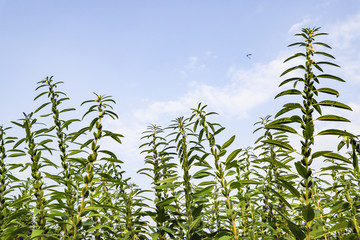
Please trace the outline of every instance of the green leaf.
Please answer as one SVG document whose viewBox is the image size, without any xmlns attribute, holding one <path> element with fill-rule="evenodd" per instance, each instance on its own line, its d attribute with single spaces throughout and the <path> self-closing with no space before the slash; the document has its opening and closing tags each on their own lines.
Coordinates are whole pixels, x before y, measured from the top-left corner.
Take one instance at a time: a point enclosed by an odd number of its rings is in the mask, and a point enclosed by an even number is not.
<svg viewBox="0 0 360 240">
<path fill-rule="evenodd" d="M 202 169 L 195 173 L 193 176 L 194 179 L 198 179 L 206 177 L 211 175 L 213 174 L 207 171 L 211 169 L 207 168 L 203 168 L 205 169 Z"/>
<path fill-rule="evenodd" d="M 294 70 L 299 69 L 304 69 L 306 68 L 302 65 L 299 65 L 288 69 L 283 72 L 280 76 L 281 77 L 286 74 Z"/>
<path fill-rule="evenodd" d="M 323 222 L 319 221 L 318 223 L 318 221 L 314 221 L 314 223 L 311 228 L 312 228 L 311 234 L 312 238 L 312 239 L 316 238 L 316 236 L 322 235 L 324 232 L 324 227 L 325 227 Z"/>
<path fill-rule="evenodd" d="M 43 92 L 41 93 L 32 100 L 35 101 L 40 97 L 48 93 L 49 92 Z M 45 86 L 47 85 L 42 85 Z M 38 89 L 37 87 L 36 90 Z"/>
<path fill-rule="evenodd" d="M 165 206 L 169 205 L 173 202 L 175 201 L 175 197 L 170 197 L 157 203 L 156 205 L 161 206 Z"/>
<path fill-rule="evenodd" d="M 344 201 L 340 201 L 334 205 L 331 209 L 330 214 L 338 214 L 345 211 L 348 211 L 350 207 L 350 204 L 348 202 Z"/>
<path fill-rule="evenodd" d="M 173 176 L 175 177 L 169 177 L 165 179 L 161 180 L 160 179 L 157 183 L 159 184 L 164 183 L 174 182 L 173 181 L 177 180 L 178 176 Z"/>
<path fill-rule="evenodd" d="M 175 234 L 173 230 L 166 227 L 159 227 L 160 230 L 165 230 L 163 231 L 167 232 L 171 234 Z"/>
<path fill-rule="evenodd" d="M 299 108 L 300 110 L 303 109 L 302 105 L 298 103 L 288 103 L 283 106 L 283 110 L 282 108 L 275 116 L 275 118 L 276 118 L 285 113 L 292 110 Z"/>
<path fill-rule="evenodd" d="M 338 97 L 339 96 L 339 92 L 331 88 L 320 88 L 315 91 L 325 93 L 332 95 L 334 95 Z"/>
<path fill-rule="evenodd" d="M 298 42 L 288 45 L 288 47 L 299 45 L 300 46 L 305 46 L 306 48 L 306 44 L 303 42 Z"/>
<path fill-rule="evenodd" d="M 335 76 L 328 74 L 320 74 L 322 75 L 317 75 L 316 78 L 326 78 L 336 80 L 341 82 L 345 82 L 346 81 L 342 79 L 336 76 Z"/>
<path fill-rule="evenodd" d="M 316 67 L 319 71 L 323 72 L 323 69 L 315 62 L 313 62 L 312 65 Z"/>
<path fill-rule="evenodd" d="M 287 132 L 297 134 L 297 131 L 291 127 L 285 125 L 275 124 L 269 123 L 271 124 L 266 125 L 266 129 L 273 129 Z"/>
<path fill-rule="evenodd" d="M 281 96 L 288 95 L 302 95 L 302 92 L 296 89 L 289 89 L 291 90 L 286 90 L 281 92 L 275 96 L 275 99 Z"/>
<path fill-rule="evenodd" d="M 335 165 L 333 166 L 332 166 L 321 168 L 321 171 L 328 171 L 328 170 L 332 171 L 345 170 L 349 170 L 349 168 L 336 165 Z"/>
<path fill-rule="evenodd" d="M 120 138 L 124 136 L 123 135 L 115 133 L 105 130 L 103 130 L 104 134 L 105 132 L 104 137 L 107 136 L 109 136 L 116 141 L 121 144 L 122 143 Z"/>
<path fill-rule="evenodd" d="M 302 165 L 300 161 L 299 161 L 295 163 L 295 166 L 297 171 L 300 175 L 301 177 L 305 179 L 307 175 L 307 171 L 305 167 Z"/>
<path fill-rule="evenodd" d="M 325 152 L 324 157 L 326 157 L 339 160 L 343 161 L 347 163 L 352 163 L 348 158 L 344 157 L 341 155 L 337 153 L 329 152 L 331 153 L 326 153 Z"/>
<path fill-rule="evenodd" d="M 290 60 L 298 57 L 306 57 L 304 53 L 297 53 L 292 56 L 286 59 L 283 63 L 285 63 Z"/>
<path fill-rule="evenodd" d="M 23 216 L 24 216 L 29 213 L 29 210 L 27 209 L 21 209 L 23 210 L 19 210 L 12 213 L 8 215 L 6 219 L 6 223 L 9 223 L 15 219 L 20 219 L 22 215 Z M 17 205 L 12 204 L 15 206 Z M 19 207 L 18 205 L 17 207 Z"/>
<path fill-rule="evenodd" d="M 274 165 L 278 168 L 284 168 L 290 170 L 290 166 L 287 165 L 281 162 L 274 159 L 268 158 L 264 158 L 262 159 L 258 159 L 258 161 L 263 162 L 267 162 Z"/>
<path fill-rule="evenodd" d="M 248 184 L 253 184 L 257 185 L 261 183 L 260 182 L 252 180 L 239 180 L 238 182 L 241 184 L 250 185 Z"/>
<path fill-rule="evenodd" d="M 290 191 L 295 197 L 299 198 L 300 196 L 300 194 L 298 190 L 289 182 L 285 180 L 280 179 L 278 180 L 278 184 L 280 184 L 281 185 Z"/>
<path fill-rule="evenodd" d="M 158 240 L 160 234 L 155 232 L 151 234 L 151 236 L 153 240 Z"/>
<path fill-rule="evenodd" d="M 10 227 L 5 230 L 2 235 L 7 236 L 3 238 L 5 239 L 3 240 L 14 240 L 17 236 L 26 234 L 27 235 L 29 231 L 29 226 L 25 226 L 21 227 Z"/>
<path fill-rule="evenodd" d="M 352 111 L 352 110 L 348 105 L 335 101 L 327 100 L 323 100 L 325 101 L 322 101 L 318 103 L 317 104 L 317 105 L 324 106 L 329 106 L 338 108 L 345 109 Z"/>
<path fill-rule="evenodd" d="M 228 236 L 223 236 L 218 239 L 219 240 L 227 240 L 232 239 L 232 236 L 226 235 Z"/>
<path fill-rule="evenodd" d="M 275 120 L 269 123 L 268 125 L 277 124 L 285 124 L 299 122 L 297 123 L 302 123 L 302 121 L 300 117 L 296 115 L 294 115 L 294 116 L 282 118 Z"/>
<path fill-rule="evenodd" d="M 290 203 L 282 196 L 283 195 L 279 193 L 278 190 L 275 190 L 270 187 L 270 191 L 272 192 L 275 197 L 275 195 L 281 200 L 279 201 L 283 203 L 290 209 L 292 209 L 292 207 Z"/>
<path fill-rule="evenodd" d="M 107 150 L 101 150 L 97 151 L 108 155 L 112 158 L 117 159 L 116 155 L 112 152 Z"/>
<path fill-rule="evenodd" d="M 214 186 L 213 184 L 212 186 L 208 186 L 204 188 L 201 188 L 197 189 L 193 195 L 195 198 L 207 195 L 208 194 L 213 190 Z"/>
<path fill-rule="evenodd" d="M 290 230 L 294 235 L 296 239 L 297 240 L 304 240 L 306 237 L 305 233 L 303 231 L 300 226 L 295 224 L 289 220 L 287 219 L 286 219 L 288 226 Z"/>
<path fill-rule="evenodd" d="M 106 228 L 112 231 L 112 232 L 116 232 L 114 231 L 116 230 L 107 225 L 97 225 L 87 230 L 87 232 L 94 232 L 96 230 Z"/>
<path fill-rule="evenodd" d="M 307 122 L 305 128 L 303 132 L 304 136 L 306 139 L 310 139 L 312 136 L 313 138 L 314 126 L 312 122 L 308 122 L 308 124 Z"/>
<path fill-rule="evenodd" d="M 45 230 L 38 229 L 34 229 L 32 232 L 31 237 L 29 238 L 34 239 L 35 239 L 41 236 L 44 231 Z"/>
<path fill-rule="evenodd" d="M 50 102 L 48 102 L 43 104 L 38 108 L 36 109 L 34 113 L 36 113 L 46 106 L 50 104 Z"/>
<path fill-rule="evenodd" d="M 202 219 L 202 216 L 201 215 L 195 219 L 191 224 L 189 228 L 189 230 L 190 232 L 199 225 Z"/>
<path fill-rule="evenodd" d="M 302 215 L 305 221 L 308 222 L 313 220 L 315 216 L 315 213 L 313 208 L 309 205 L 308 205 L 304 207 L 302 211 Z"/>
<path fill-rule="evenodd" d="M 297 77 L 292 77 L 294 78 L 290 78 L 285 80 L 280 83 L 279 87 L 280 87 L 285 84 L 289 82 L 296 81 L 294 82 L 301 81 L 305 81 L 301 78 Z"/>
<path fill-rule="evenodd" d="M 328 130 L 324 130 L 318 133 L 317 135 L 332 135 L 348 137 L 354 138 L 355 136 L 352 134 L 348 132 L 342 130 L 334 129 L 326 129 Z"/>
<path fill-rule="evenodd" d="M 281 141 L 275 140 L 264 140 L 261 142 L 277 146 L 294 152 L 295 150 L 291 147 L 292 146 L 288 144 Z"/>
<path fill-rule="evenodd" d="M 165 184 L 158 186 L 152 187 L 155 189 L 163 189 L 174 188 L 178 185 L 174 183 L 175 184 Z"/>
<path fill-rule="evenodd" d="M 340 222 L 333 226 L 329 231 L 329 233 L 334 232 L 336 232 L 344 229 L 349 227 L 350 225 L 350 223 L 348 221 L 344 220 Z"/>
<path fill-rule="evenodd" d="M 24 156 L 27 154 L 25 153 L 13 153 L 15 154 L 11 154 L 7 157 L 17 157 Z"/>
<path fill-rule="evenodd" d="M 59 112 L 62 113 L 70 111 L 74 111 L 77 109 L 73 108 L 66 108 L 68 109 L 64 109 Z"/>
<path fill-rule="evenodd" d="M 27 195 L 25 195 L 20 198 L 16 200 L 11 202 L 10 205 L 10 206 L 15 207 L 21 206 L 21 204 L 27 201 L 31 200 L 31 196 Z"/>
<path fill-rule="evenodd" d="M 231 145 L 235 139 L 235 135 L 233 135 L 229 140 L 222 145 L 221 149 L 225 149 Z"/>
<path fill-rule="evenodd" d="M 341 67 L 339 65 L 329 62 L 323 61 L 319 61 L 321 62 L 317 62 L 315 63 L 319 65 L 326 64 L 324 65 L 329 65 L 337 67 Z"/>
<path fill-rule="evenodd" d="M 322 156 L 327 153 L 331 153 L 331 151 L 317 151 L 319 152 L 315 152 L 313 153 L 311 158 L 314 159 L 319 157 Z"/>
<path fill-rule="evenodd" d="M 346 119 L 346 118 L 335 115 L 325 115 L 321 116 L 314 120 L 325 121 L 337 121 L 350 122 L 350 120 Z"/>
<path fill-rule="evenodd" d="M 320 52 L 316 51 L 316 52 L 313 53 L 316 54 L 321 55 L 334 59 L 336 58 L 334 57 L 330 54 L 324 52 Z"/>
<path fill-rule="evenodd" d="M 237 156 L 240 151 L 241 153 L 241 149 L 237 149 L 233 151 L 227 158 L 225 162 L 226 164 L 231 161 Z"/>
<path fill-rule="evenodd" d="M 330 46 L 324 43 L 320 42 L 312 42 L 313 45 L 320 45 L 330 49 L 332 49 Z"/>
</svg>

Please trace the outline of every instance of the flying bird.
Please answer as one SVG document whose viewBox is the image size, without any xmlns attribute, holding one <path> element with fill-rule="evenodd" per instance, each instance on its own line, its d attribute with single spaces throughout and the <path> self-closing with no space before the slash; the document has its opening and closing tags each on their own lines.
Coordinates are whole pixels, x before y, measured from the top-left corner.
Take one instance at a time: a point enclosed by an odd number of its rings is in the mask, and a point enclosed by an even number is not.
<svg viewBox="0 0 360 240">
<path fill-rule="evenodd" d="M 251 59 L 252 54 L 247 54 L 246 57 L 249 57 L 247 58 Z"/>
</svg>

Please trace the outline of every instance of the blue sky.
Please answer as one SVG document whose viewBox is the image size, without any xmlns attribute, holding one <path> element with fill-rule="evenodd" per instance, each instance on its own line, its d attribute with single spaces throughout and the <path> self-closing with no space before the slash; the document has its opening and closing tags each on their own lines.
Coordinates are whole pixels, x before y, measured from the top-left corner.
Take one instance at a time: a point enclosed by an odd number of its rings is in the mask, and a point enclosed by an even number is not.
<svg viewBox="0 0 360 240">
<path fill-rule="evenodd" d="M 66 82 L 60 87 L 71 99 L 70 105 L 85 111 L 79 106 L 82 101 L 93 98 L 93 93 L 112 95 L 117 103 L 115 110 L 120 118 L 117 122 L 109 122 L 110 127 L 125 135 L 124 143 L 118 156 L 125 161 L 125 166 L 131 176 L 140 167 L 143 161 L 138 149 L 140 134 L 151 122 L 165 126 L 178 116 L 190 114 L 189 108 L 195 107 L 199 101 L 207 104 L 209 110 L 221 113 L 215 120 L 226 126 L 228 135 L 237 134 L 237 144 L 241 147 L 252 145 L 257 136 L 252 135 L 254 122 L 267 115 L 273 115 L 280 109 L 281 101 L 273 100 L 281 80 L 279 76 L 286 67 L 282 62 L 298 49 L 288 49 L 287 45 L 297 40 L 292 36 L 304 27 L 320 26 L 324 32 L 328 32 L 331 36 L 320 39 L 334 47 L 330 52 L 336 57 L 335 63 L 343 67 L 333 72 L 346 80 L 346 84 L 334 85 L 340 92 L 340 100 L 352 106 L 354 111 L 348 116 L 353 122 L 350 128 L 355 130 L 360 128 L 360 98 L 358 92 L 360 88 L 360 0 L 276 1 L 204 1 L 111 1 L 78 0 L 74 1 L 22 0 L 0 0 L 0 74 L 2 103 L 0 107 L 1 116 L 0 125 L 11 126 L 10 121 L 23 117 L 21 113 L 34 111 L 41 102 L 34 102 L 36 83 L 48 76 L 54 75 L 55 80 Z M 247 58 L 246 54 L 252 54 L 251 59 Z"/>
</svg>

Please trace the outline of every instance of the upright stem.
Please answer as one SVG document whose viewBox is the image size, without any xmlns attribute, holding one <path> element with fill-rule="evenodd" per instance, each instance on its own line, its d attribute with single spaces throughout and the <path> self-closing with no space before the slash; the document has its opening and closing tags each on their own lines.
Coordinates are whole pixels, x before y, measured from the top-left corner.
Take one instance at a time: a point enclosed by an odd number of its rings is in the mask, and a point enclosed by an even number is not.
<svg viewBox="0 0 360 240">
<path fill-rule="evenodd" d="M 7 203 L 5 200 L 6 189 L 7 183 L 6 184 L 7 177 L 6 175 L 8 171 L 5 164 L 6 153 L 5 144 L 6 144 L 5 131 L 6 129 L 3 128 L 3 126 L 0 126 L 0 237 L 3 231 L 3 224 L 6 217 Z"/>
<path fill-rule="evenodd" d="M 29 115 L 25 115 L 24 123 L 24 127 L 26 131 L 26 141 L 28 145 L 28 153 L 30 156 L 32 162 L 31 165 L 31 175 L 34 180 L 33 184 L 33 188 L 35 192 L 34 194 L 36 198 L 36 206 L 35 210 L 37 211 L 36 216 L 36 224 L 35 228 L 41 230 L 45 233 L 46 229 L 46 220 L 45 207 L 46 201 L 44 195 L 43 184 L 44 184 L 42 176 L 40 171 L 41 165 L 40 161 L 41 157 L 41 151 L 38 150 L 35 141 L 36 132 L 32 132 L 32 126 L 36 123 L 36 119 L 32 119 L 33 112 Z M 45 237 L 41 236 L 41 240 Z"/>
<path fill-rule="evenodd" d="M 65 210 L 68 216 L 67 216 L 70 221 L 74 221 L 74 213 L 75 199 L 73 196 L 74 193 L 72 185 L 71 170 L 71 166 L 68 162 L 67 156 L 68 156 L 67 152 L 67 148 L 66 139 L 67 135 L 64 132 L 64 123 L 60 119 L 59 114 L 58 105 L 62 101 L 59 101 L 59 95 L 55 92 L 54 88 L 56 87 L 56 82 L 54 85 L 52 77 L 48 77 L 44 80 L 47 85 L 49 90 L 48 91 L 50 96 L 50 100 L 52 105 L 51 109 L 53 116 L 54 122 L 56 129 L 56 133 L 58 140 L 58 145 L 60 152 L 61 164 L 64 170 L 63 175 L 65 183 L 66 208 Z M 67 237 L 72 235 L 73 228 L 73 224 L 67 224 L 64 228 L 64 236 Z"/>
<path fill-rule="evenodd" d="M 98 98 L 94 101 L 98 102 L 98 111 L 99 113 L 98 118 L 95 124 L 96 126 L 96 131 L 93 132 L 94 138 L 92 142 L 91 147 L 92 152 L 88 157 L 88 164 L 86 168 L 87 174 L 84 178 L 84 181 L 85 185 L 82 190 L 82 199 L 81 204 L 79 207 L 74 234 L 74 236 L 75 240 L 77 236 L 77 232 L 81 222 L 81 214 L 83 211 L 85 207 L 86 203 L 86 199 L 90 196 L 91 206 L 93 203 L 93 195 L 89 193 L 91 192 L 89 190 L 93 191 L 93 184 L 94 168 L 94 164 L 97 159 L 98 153 L 97 153 L 100 146 L 98 144 L 99 139 L 102 137 L 102 129 L 101 118 L 102 120 L 104 114 L 103 109 L 103 105 L 101 101 L 102 100 Z M 95 234 L 95 235 L 99 237 L 98 230 L 97 230 Z M 94 220 L 97 221 L 96 217 Z"/>
<path fill-rule="evenodd" d="M 185 203 L 187 222 L 187 226 L 190 227 L 192 222 L 192 215 L 191 210 L 192 202 L 192 198 L 191 194 L 192 190 L 191 191 L 190 177 L 189 170 L 190 168 L 188 160 L 187 143 L 184 125 L 180 125 L 180 123 L 179 122 L 179 126 L 182 137 L 181 140 L 181 152 L 182 152 L 181 156 L 182 166 L 184 173 L 183 180 L 184 178 L 184 185 L 185 199 Z M 191 234 L 189 230 L 186 233 L 186 239 L 189 240 L 191 236 Z"/>
</svg>

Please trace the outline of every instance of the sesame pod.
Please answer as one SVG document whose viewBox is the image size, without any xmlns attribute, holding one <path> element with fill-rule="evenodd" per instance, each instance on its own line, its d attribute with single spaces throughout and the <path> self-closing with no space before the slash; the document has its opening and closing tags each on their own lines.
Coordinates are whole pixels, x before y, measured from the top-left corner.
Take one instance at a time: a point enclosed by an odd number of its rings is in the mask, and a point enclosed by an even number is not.
<svg viewBox="0 0 360 240">
<path fill-rule="evenodd" d="M 309 171 L 307 173 L 306 178 L 309 178 L 311 176 L 312 172 L 312 170 L 310 168 Z"/>
<path fill-rule="evenodd" d="M 87 167 L 87 171 L 88 173 L 92 172 L 92 164 L 88 164 Z"/>
<path fill-rule="evenodd" d="M 82 225 L 82 221 L 80 219 L 79 221 L 76 226 L 77 226 L 78 230 Z"/>
<path fill-rule="evenodd" d="M 90 172 L 88 177 L 88 181 L 91 182 L 93 178 L 93 174 L 94 173 Z"/>
<path fill-rule="evenodd" d="M 88 192 L 87 187 L 84 187 L 82 190 L 82 195 L 85 195 L 86 193 L 87 190 Z"/>
<path fill-rule="evenodd" d="M 90 182 L 88 176 L 86 176 L 88 175 L 84 176 L 83 180 L 85 184 L 88 184 Z"/>
<path fill-rule="evenodd" d="M 302 159 L 301 162 L 303 165 L 304 166 L 306 166 L 306 162 L 305 159 Z"/>
<path fill-rule="evenodd" d="M 85 193 L 84 198 L 87 198 L 89 195 L 89 191 L 88 189 Z"/>
</svg>

